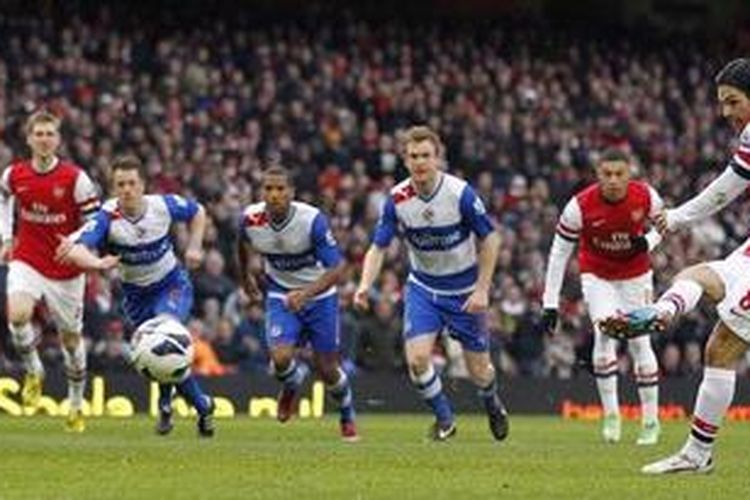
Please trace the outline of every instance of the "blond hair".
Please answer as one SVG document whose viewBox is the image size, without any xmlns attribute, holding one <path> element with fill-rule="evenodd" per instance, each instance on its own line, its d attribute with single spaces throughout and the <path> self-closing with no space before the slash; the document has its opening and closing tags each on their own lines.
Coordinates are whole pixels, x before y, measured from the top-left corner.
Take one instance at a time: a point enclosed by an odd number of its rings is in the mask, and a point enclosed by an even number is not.
<svg viewBox="0 0 750 500">
<path fill-rule="evenodd" d="M 24 128 L 26 135 L 31 135 L 35 126 L 38 124 L 43 124 L 50 123 L 59 131 L 61 123 L 61 119 L 51 112 L 45 109 L 41 109 L 31 114 L 26 121 Z"/>
<path fill-rule="evenodd" d="M 399 150 L 401 155 L 404 156 L 406 152 L 406 148 L 409 143 L 416 143 L 425 141 L 429 141 L 434 145 L 436 153 L 439 158 L 443 158 L 445 149 L 442 141 L 437 133 L 427 126 L 420 125 L 418 126 L 413 126 L 402 132 L 399 136 Z"/>
</svg>

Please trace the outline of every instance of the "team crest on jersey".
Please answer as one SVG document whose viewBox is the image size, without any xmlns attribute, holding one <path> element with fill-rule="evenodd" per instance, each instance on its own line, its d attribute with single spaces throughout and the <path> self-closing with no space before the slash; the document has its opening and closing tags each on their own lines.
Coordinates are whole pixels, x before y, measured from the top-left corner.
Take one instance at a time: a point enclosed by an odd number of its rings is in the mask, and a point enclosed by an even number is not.
<svg viewBox="0 0 750 500">
<path fill-rule="evenodd" d="M 136 234 L 139 239 L 143 238 L 146 234 L 146 229 L 142 227 L 138 226 L 135 226 L 135 230 Z"/>
<path fill-rule="evenodd" d="M 272 338 L 280 337 L 282 334 L 282 329 L 280 325 L 276 324 L 275 324 L 271 326 L 270 331 L 269 333 Z"/>
<path fill-rule="evenodd" d="M 280 237 L 276 237 L 274 241 L 274 246 L 276 250 L 283 251 L 285 248 L 284 239 Z"/>
<path fill-rule="evenodd" d="M 631 212 L 631 218 L 634 223 L 637 223 L 641 221 L 644 217 L 645 213 L 643 209 L 638 209 Z"/>
<path fill-rule="evenodd" d="M 58 186 L 53 189 L 53 196 L 58 199 L 62 198 L 65 194 L 65 188 L 63 187 Z"/>
<path fill-rule="evenodd" d="M 433 221 L 435 214 L 431 207 L 427 207 L 422 213 L 422 216 L 426 221 L 431 223 Z"/>
</svg>

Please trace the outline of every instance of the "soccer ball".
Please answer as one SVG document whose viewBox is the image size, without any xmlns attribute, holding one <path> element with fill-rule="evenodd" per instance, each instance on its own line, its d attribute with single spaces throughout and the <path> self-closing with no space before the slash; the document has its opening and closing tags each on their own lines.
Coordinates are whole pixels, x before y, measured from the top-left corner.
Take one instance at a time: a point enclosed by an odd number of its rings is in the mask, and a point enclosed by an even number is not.
<svg viewBox="0 0 750 500">
<path fill-rule="evenodd" d="M 181 324 L 171 318 L 158 317 L 144 323 L 136 330 L 131 341 L 132 349 L 132 363 L 136 370 L 148 378 L 161 383 L 178 383 L 184 380 L 190 373 L 190 369 L 193 359 L 193 349 L 190 332 Z"/>
</svg>

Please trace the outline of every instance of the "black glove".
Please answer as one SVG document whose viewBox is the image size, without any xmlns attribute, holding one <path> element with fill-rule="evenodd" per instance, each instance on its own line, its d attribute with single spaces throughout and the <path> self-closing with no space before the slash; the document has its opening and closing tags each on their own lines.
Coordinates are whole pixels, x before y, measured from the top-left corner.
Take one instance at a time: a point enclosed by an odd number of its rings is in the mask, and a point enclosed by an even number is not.
<svg viewBox="0 0 750 500">
<path fill-rule="evenodd" d="M 638 253 L 643 252 L 649 252 L 649 247 L 648 242 L 645 236 L 630 236 L 630 240 L 631 248 L 633 251 Z"/>
<path fill-rule="evenodd" d="M 541 319 L 541 328 L 543 333 L 549 336 L 554 336 L 556 330 L 558 319 L 558 310 L 553 308 L 544 308 Z"/>
</svg>

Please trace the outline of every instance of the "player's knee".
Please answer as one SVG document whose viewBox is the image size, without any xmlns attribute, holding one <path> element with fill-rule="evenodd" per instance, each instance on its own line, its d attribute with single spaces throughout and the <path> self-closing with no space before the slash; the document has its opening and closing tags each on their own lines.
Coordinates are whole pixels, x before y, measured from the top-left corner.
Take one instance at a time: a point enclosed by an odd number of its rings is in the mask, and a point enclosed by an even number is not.
<svg viewBox="0 0 750 500">
<path fill-rule="evenodd" d="M 286 370 L 290 365 L 293 359 L 293 352 L 281 351 L 271 351 L 271 357 L 274 368 L 277 372 Z"/>
<path fill-rule="evenodd" d="M 9 304 L 8 309 L 8 321 L 10 326 L 15 329 L 19 329 L 23 327 L 28 324 L 31 320 L 33 310 L 25 307 L 15 307 Z"/>
<path fill-rule="evenodd" d="M 706 345 L 704 354 L 705 360 L 705 366 L 715 368 L 734 369 L 735 365 L 738 360 L 738 356 L 731 350 L 726 348 L 723 342 L 716 336 L 712 335 L 709 339 Z"/>
<path fill-rule="evenodd" d="M 427 372 L 430 366 L 431 362 L 431 355 L 427 354 L 418 354 L 410 356 L 407 361 L 409 370 L 412 374 L 418 376 Z"/>
<path fill-rule="evenodd" d="M 63 346 L 66 350 L 70 351 L 74 351 L 82 340 L 80 333 L 67 331 L 61 333 L 61 338 Z"/>
<path fill-rule="evenodd" d="M 492 364 L 489 360 L 484 360 L 484 361 L 466 364 L 473 382 L 478 385 L 484 387 L 493 381 L 496 375 L 495 370 Z"/>
</svg>

